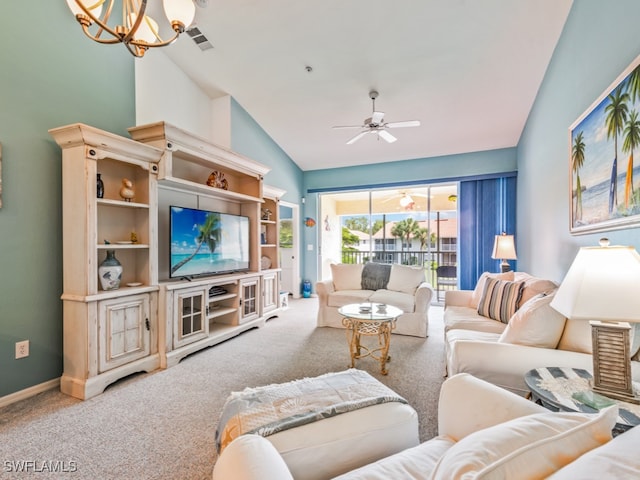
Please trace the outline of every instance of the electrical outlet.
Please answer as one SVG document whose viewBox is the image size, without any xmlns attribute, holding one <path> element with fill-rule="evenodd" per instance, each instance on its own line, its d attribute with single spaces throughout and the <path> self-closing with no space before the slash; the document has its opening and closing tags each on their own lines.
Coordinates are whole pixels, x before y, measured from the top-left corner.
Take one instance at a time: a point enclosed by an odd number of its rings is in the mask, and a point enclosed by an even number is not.
<svg viewBox="0 0 640 480">
<path fill-rule="evenodd" d="M 24 340 L 26 341 L 16 342 L 15 347 L 15 358 L 18 359 L 26 357 L 30 356 L 29 355 L 29 340 Z"/>
</svg>

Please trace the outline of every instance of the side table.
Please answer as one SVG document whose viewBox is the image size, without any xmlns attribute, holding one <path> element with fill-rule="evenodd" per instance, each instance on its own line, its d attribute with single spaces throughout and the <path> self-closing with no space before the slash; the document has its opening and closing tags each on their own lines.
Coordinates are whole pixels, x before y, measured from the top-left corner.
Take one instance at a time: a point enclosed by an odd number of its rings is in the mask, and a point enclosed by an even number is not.
<svg viewBox="0 0 640 480">
<path fill-rule="evenodd" d="M 339 313 L 344 317 L 342 323 L 346 327 L 350 351 L 351 367 L 355 367 L 355 360 L 369 356 L 380 361 L 382 375 L 387 375 L 386 363 L 391 359 L 388 355 L 391 333 L 395 326 L 396 319 L 403 313 L 401 309 L 390 305 L 369 303 L 360 304 L 350 304 L 339 308 Z M 361 336 L 378 336 L 378 348 L 369 348 L 361 344 Z"/>
<path fill-rule="evenodd" d="M 532 400 L 553 411 L 596 413 L 598 410 L 572 397 L 574 393 L 590 390 L 592 377 L 591 373 L 586 370 L 563 367 L 545 367 L 531 370 L 525 374 L 524 380 L 531 392 Z M 625 402 L 611 399 L 612 402 L 617 404 L 619 408 L 618 420 L 613 431 L 614 436 L 640 424 L 640 405 Z"/>
</svg>

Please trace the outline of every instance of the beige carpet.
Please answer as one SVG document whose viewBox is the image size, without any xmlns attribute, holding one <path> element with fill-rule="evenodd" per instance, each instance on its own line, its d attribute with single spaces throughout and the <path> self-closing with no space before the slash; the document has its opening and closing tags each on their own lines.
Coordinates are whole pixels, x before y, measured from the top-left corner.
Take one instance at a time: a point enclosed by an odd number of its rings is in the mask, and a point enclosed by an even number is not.
<svg viewBox="0 0 640 480">
<path fill-rule="evenodd" d="M 349 357 L 344 329 L 315 328 L 317 299 L 291 300 L 291 308 L 267 322 L 265 327 L 248 331 L 235 338 L 192 355 L 173 368 L 132 376 L 111 386 L 101 395 L 83 402 L 51 390 L 29 399 L 0 409 L 0 479 L 49 478 L 66 479 L 208 479 L 215 461 L 214 434 L 221 408 L 230 391 L 241 390 L 245 387 L 277 383 L 349 368 Z M 381 376 L 378 363 L 369 358 L 358 360 L 356 367 L 367 371 L 408 400 L 419 414 L 421 440 L 435 436 L 437 400 L 444 370 L 442 307 L 431 307 L 428 339 L 392 335 L 388 376 Z"/>
</svg>

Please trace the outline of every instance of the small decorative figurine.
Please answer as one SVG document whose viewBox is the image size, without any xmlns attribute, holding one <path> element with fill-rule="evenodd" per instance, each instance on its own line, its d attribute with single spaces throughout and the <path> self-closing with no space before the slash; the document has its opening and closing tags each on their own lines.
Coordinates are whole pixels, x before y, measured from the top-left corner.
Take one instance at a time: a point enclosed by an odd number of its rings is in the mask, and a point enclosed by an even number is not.
<svg viewBox="0 0 640 480">
<path fill-rule="evenodd" d="M 138 242 L 137 235 L 135 231 L 132 231 L 130 237 L 131 242 L 134 244 L 136 244 Z"/>
<path fill-rule="evenodd" d="M 120 195 L 125 201 L 130 202 L 134 197 L 135 193 L 133 187 L 133 182 L 126 178 L 122 178 L 122 186 L 120 190 Z"/>
<path fill-rule="evenodd" d="M 261 210 L 262 214 L 262 220 L 267 220 L 267 221 L 271 220 L 271 217 L 272 213 L 270 209 L 266 208 Z"/>
</svg>

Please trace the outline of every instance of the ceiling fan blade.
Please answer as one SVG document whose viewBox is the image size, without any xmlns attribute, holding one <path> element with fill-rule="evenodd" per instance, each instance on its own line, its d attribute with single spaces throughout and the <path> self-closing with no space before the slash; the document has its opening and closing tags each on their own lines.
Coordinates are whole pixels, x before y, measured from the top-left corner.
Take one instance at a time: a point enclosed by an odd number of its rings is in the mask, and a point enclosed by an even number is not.
<svg viewBox="0 0 640 480">
<path fill-rule="evenodd" d="M 369 123 L 377 124 L 381 124 L 384 118 L 384 112 L 382 112 L 374 111 L 371 118 L 371 122 Z"/>
<path fill-rule="evenodd" d="M 420 120 L 412 120 L 410 121 L 405 121 L 386 123 L 384 127 L 391 128 L 411 127 L 415 127 L 420 126 Z"/>
<path fill-rule="evenodd" d="M 368 133 L 369 133 L 369 130 L 366 130 L 359 133 L 348 141 L 345 143 L 348 145 L 350 145 L 354 143 Z"/>
<path fill-rule="evenodd" d="M 341 129 L 358 128 L 364 128 L 367 126 L 359 125 L 347 125 L 345 126 L 334 126 L 331 128 L 336 129 Z"/>
<path fill-rule="evenodd" d="M 389 143 L 393 143 L 398 139 L 392 135 L 388 132 L 384 130 L 380 130 L 378 131 L 377 132 L 379 137 L 381 137 L 386 141 Z"/>
</svg>

